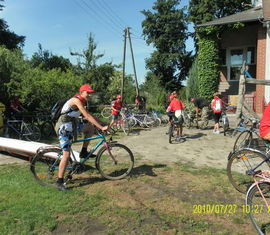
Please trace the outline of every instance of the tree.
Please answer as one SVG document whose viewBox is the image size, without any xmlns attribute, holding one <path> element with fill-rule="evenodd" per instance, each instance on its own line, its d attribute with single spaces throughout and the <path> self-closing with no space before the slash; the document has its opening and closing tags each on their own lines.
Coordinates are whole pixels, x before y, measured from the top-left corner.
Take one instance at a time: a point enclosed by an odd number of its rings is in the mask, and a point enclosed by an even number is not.
<svg viewBox="0 0 270 235">
<path fill-rule="evenodd" d="M 195 57 L 188 75 L 187 86 L 186 94 L 186 98 L 197 97 L 199 96 L 199 86 L 198 69 L 198 59 L 199 58 Z"/>
<path fill-rule="evenodd" d="M 141 11 L 145 18 L 142 23 L 143 31 L 143 35 L 148 45 L 152 44 L 156 49 L 146 61 L 146 66 L 155 76 L 159 77 L 162 86 L 169 90 L 175 89 L 181 87 L 181 81 L 185 79 L 191 64 L 191 53 L 186 51 L 185 42 L 188 37 L 186 15 L 183 9 L 177 8 L 179 4 L 179 0 L 158 0 L 154 2 L 153 11 L 145 10 Z"/>
<path fill-rule="evenodd" d="M 49 70 L 57 68 L 61 69 L 62 71 L 66 71 L 67 69 L 72 68 L 72 66 L 71 62 L 67 59 L 61 56 L 57 56 L 52 54 L 52 53 L 47 50 L 43 50 L 41 44 L 38 44 L 38 52 L 35 52 L 32 57 L 30 61 L 33 67 L 38 67 L 44 70 Z"/>
<path fill-rule="evenodd" d="M 7 87 L 7 83 L 9 83 L 11 79 L 15 79 L 17 77 L 26 70 L 28 66 L 26 62 L 24 61 L 22 51 L 18 49 L 12 51 L 0 46 L 0 102 L 4 103 L 6 105 L 8 104 L 9 100 L 12 95 L 18 95 L 17 92 L 16 87 Z"/>
<path fill-rule="evenodd" d="M 11 49 L 19 48 L 23 47 L 25 38 L 24 36 L 20 36 L 9 30 L 6 22 L 4 19 L 0 19 L 0 45 L 4 45 L 6 48 Z M 0 11 L 2 11 L 4 6 L 1 3 L 0 6 Z M 0 0 L 0 1 L 4 1 L 2 0 Z"/>
</svg>

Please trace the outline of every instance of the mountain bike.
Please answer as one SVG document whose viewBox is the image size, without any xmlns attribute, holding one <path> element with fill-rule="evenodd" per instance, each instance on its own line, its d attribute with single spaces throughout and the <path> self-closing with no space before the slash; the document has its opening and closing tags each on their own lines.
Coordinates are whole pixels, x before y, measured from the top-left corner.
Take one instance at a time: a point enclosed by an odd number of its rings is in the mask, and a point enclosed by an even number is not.
<svg viewBox="0 0 270 235">
<path fill-rule="evenodd" d="M 123 131 L 125 135 L 129 135 L 131 128 L 127 119 L 124 113 L 124 112 L 121 111 L 118 119 L 115 124 L 111 126 L 112 131 L 115 133 L 120 130 L 122 130 Z"/>
<path fill-rule="evenodd" d="M 169 143 L 172 144 L 173 142 L 177 142 L 184 141 L 185 138 L 181 137 L 182 138 L 178 137 L 177 139 L 177 128 L 181 127 L 180 126 L 180 123 L 183 121 L 179 119 L 174 116 L 173 116 L 171 121 L 170 122 L 169 130 L 168 133 L 169 139 Z"/>
<path fill-rule="evenodd" d="M 103 132 L 101 135 L 83 139 L 79 139 L 72 142 L 75 143 L 91 140 L 96 140 L 100 139 L 95 146 L 91 148 L 91 149 L 85 158 L 79 159 L 75 152 L 70 148 L 70 159 L 65 171 L 64 180 L 64 184 L 71 180 L 74 174 L 79 174 L 85 171 L 85 164 L 89 159 L 93 157 L 98 148 L 100 147 L 95 158 L 95 164 L 96 168 L 99 172 L 104 178 L 112 180 L 116 180 L 121 179 L 129 175 L 133 168 L 134 164 L 134 158 L 133 154 L 129 148 L 122 144 L 112 141 L 112 137 L 108 140 Z M 61 149 L 56 146 L 50 146 L 46 147 L 42 147 L 37 150 L 37 153 L 31 162 L 30 169 L 38 183 L 45 186 L 54 186 L 57 179 L 57 173 L 59 168 L 59 164 L 63 154 Z"/>
<path fill-rule="evenodd" d="M 246 193 L 248 188 L 252 185 L 253 181 L 252 172 L 258 171 L 258 170 L 262 171 L 266 171 L 270 170 L 270 153 L 265 153 L 261 151 L 255 149 L 249 148 L 245 148 L 234 152 L 230 153 L 228 157 L 227 170 L 227 174 L 230 182 L 236 190 L 242 193 Z"/>
<path fill-rule="evenodd" d="M 270 215 L 269 217 L 270 209 L 270 171 L 264 171 L 258 170 L 260 171 L 255 171 L 250 173 L 253 177 L 254 183 L 251 185 L 246 194 L 246 211 L 245 211 L 248 215 L 254 227 L 258 233 L 262 235 L 265 234 L 270 234 Z"/>
<path fill-rule="evenodd" d="M 27 123 L 22 120 L 7 120 L 5 124 L 4 125 L 0 127 L 0 130 L 2 129 L 4 131 L 0 131 L 2 133 L 3 137 L 9 138 L 24 139 L 28 140 L 29 141 L 36 141 L 40 140 L 41 134 L 40 130 L 39 129 L 36 125 Z"/>
<path fill-rule="evenodd" d="M 251 148 L 258 149 L 265 152 L 269 149 L 269 142 L 261 138 L 258 133 L 259 132 L 258 127 L 259 122 L 256 120 L 252 120 L 251 122 L 251 126 L 249 127 L 244 127 L 238 128 L 238 132 L 239 130 L 241 132 L 236 139 L 234 144 L 233 151 L 240 150 L 238 149 L 245 148 Z"/>
</svg>

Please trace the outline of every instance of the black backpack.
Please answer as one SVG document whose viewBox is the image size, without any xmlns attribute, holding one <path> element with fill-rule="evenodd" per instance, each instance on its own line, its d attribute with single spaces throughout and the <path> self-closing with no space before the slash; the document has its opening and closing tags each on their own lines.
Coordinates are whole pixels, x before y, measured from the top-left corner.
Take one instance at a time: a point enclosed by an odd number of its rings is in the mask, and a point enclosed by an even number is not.
<svg viewBox="0 0 270 235">
<path fill-rule="evenodd" d="M 51 111 L 51 119 L 53 123 L 56 123 L 61 115 L 61 111 L 64 105 L 70 98 L 63 98 L 65 99 L 58 100 L 52 108 Z M 70 111 L 72 111 L 71 109 Z"/>
</svg>

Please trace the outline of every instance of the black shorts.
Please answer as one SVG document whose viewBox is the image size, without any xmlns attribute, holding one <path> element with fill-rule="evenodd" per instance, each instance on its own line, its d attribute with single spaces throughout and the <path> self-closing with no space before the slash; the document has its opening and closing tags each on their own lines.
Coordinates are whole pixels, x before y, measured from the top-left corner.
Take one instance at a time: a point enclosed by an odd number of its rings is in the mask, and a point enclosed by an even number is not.
<svg viewBox="0 0 270 235">
<path fill-rule="evenodd" d="M 218 124 L 221 116 L 221 113 L 214 113 L 214 119 L 215 125 L 217 122 Z"/>
</svg>

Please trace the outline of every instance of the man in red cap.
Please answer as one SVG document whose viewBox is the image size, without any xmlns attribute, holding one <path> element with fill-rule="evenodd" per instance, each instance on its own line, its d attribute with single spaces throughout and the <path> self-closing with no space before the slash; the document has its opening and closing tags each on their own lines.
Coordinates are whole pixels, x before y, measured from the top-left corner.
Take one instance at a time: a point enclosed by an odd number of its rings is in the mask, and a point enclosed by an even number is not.
<svg viewBox="0 0 270 235">
<path fill-rule="evenodd" d="M 107 130 L 109 126 L 102 126 L 85 108 L 87 102 L 95 91 L 91 87 L 89 84 L 83 84 L 79 90 L 79 94 L 76 94 L 70 99 L 65 103 L 61 111 L 61 115 L 56 124 L 55 128 L 58 136 L 59 136 L 60 146 L 63 151 L 63 156 L 59 165 L 58 178 L 56 185 L 59 190 L 65 191 L 66 189 L 63 183 L 64 183 L 63 179 L 65 170 L 70 156 L 70 149 L 73 137 L 76 136 L 77 128 L 77 124 L 79 116 L 82 115 L 89 122 L 83 126 L 81 131 L 84 133 L 86 138 L 92 136 L 94 131 L 92 124 L 103 131 Z M 79 157 L 84 157 L 87 153 L 87 147 L 90 141 L 85 141 L 83 144 L 82 150 Z"/>
</svg>

